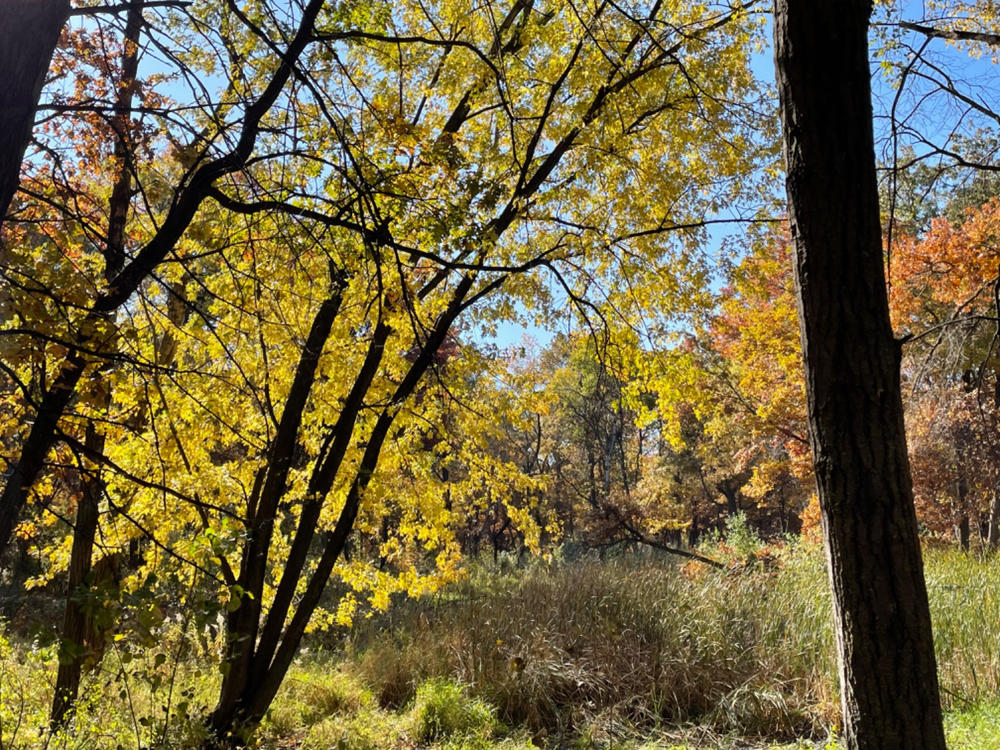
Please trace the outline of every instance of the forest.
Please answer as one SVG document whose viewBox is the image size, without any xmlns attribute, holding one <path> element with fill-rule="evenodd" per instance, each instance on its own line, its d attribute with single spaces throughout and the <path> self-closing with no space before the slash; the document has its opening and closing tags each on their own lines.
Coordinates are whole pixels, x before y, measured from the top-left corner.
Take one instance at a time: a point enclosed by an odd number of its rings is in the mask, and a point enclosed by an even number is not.
<svg viewBox="0 0 1000 750">
<path fill-rule="evenodd" d="M 591 748 L 921 750 L 1000 748 L 1000 4 L 989 0 L 115 0 L 0 0 L 0 748 L 301 748 L 345 750 Z"/>
</svg>

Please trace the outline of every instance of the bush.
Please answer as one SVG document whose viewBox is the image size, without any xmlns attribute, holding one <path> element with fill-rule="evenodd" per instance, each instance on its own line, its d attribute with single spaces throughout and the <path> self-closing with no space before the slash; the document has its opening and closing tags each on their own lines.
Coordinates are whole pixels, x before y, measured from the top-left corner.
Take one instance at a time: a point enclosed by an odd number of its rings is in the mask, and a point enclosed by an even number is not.
<svg viewBox="0 0 1000 750">
<path fill-rule="evenodd" d="M 453 738 L 487 738 L 493 735 L 497 728 L 494 709 L 482 700 L 469 697 L 463 685 L 452 680 L 441 678 L 434 678 L 421 684 L 417 690 L 412 712 L 414 724 L 414 737 L 421 742 L 431 742 Z"/>
</svg>

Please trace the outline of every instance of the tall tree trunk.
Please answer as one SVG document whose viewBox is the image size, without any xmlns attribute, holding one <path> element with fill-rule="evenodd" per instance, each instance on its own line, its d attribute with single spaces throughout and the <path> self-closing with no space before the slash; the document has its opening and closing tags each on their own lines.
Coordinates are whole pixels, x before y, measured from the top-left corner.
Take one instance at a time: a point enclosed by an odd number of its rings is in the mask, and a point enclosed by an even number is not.
<svg viewBox="0 0 1000 750">
<path fill-rule="evenodd" d="M 42 86 L 61 31 L 70 13 L 70 0 L 4 0 L 0 5 L 0 227 L 18 186 L 21 163 L 30 138 L 36 109 Z"/>
<path fill-rule="evenodd" d="M 968 551 L 970 547 L 970 523 L 968 503 L 968 483 L 963 473 L 956 482 L 956 487 L 959 504 L 959 511 L 960 515 L 955 525 L 956 538 L 960 545 L 963 551 Z M 960 471 L 964 472 L 964 465 L 960 464 Z"/>
<path fill-rule="evenodd" d="M 68 576 L 60 659 L 50 719 L 53 724 L 60 724 L 77 696 L 83 665 L 92 658 L 98 659 L 100 654 L 90 654 L 85 642 L 85 635 L 93 631 L 93 619 L 87 592 L 108 582 L 91 581 L 93 549 L 98 525 L 100 502 L 104 492 L 104 483 L 97 465 L 85 476 L 77 510 Z M 122 68 L 114 121 L 115 155 L 117 174 L 109 203 L 109 221 L 104 250 L 105 278 L 109 285 L 125 265 L 125 231 L 132 191 L 131 116 L 138 64 L 138 45 L 142 19 L 142 0 L 135 0 L 129 8 L 123 42 Z M 103 453 L 106 437 L 97 423 L 92 421 L 86 428 L 85 447 L 97 454 Z M 112 404 L 111 382 L 100 383 L 100 409 L 107 410 Z M 110 367 L 97 369 L 93 377 L 100 380 L 110 376 Z M 106 315 L 111 320 L 115 313 L 109 311 Z"/>
<path fill-rule="evenodd" d="M 776 71 L 781 105 L 791 230 L 795 248 L 796 283 L 806 375 L 810 430 L 834 603 L 846 747 L 869 750 L 945 750 L 931 627 L 905 442 L 899 380 L 899 345 L 893 338 L 888 315 L 874 158 L 867 39 L 871 0 L 775 0 Z"/>
</svg>

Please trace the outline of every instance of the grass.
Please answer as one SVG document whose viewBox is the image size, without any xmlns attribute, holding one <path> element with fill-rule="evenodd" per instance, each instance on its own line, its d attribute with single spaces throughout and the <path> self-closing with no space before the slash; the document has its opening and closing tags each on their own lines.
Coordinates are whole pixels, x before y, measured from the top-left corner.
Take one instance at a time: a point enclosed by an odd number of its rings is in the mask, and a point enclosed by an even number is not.
<svg viewBox="0 0 1000 750">
<path fill-rule="evenodd" d="M 356 750 L 424 747 L 482 749 L 544 747 L 607 748 L 837 748 L 829 736 L 839 717 L 829 605 L 822 555 L 814 548 L 773 548 L 760 557 L 743 549 L 733 555 L 741 561 L 725 572 L 654 558 L 623 557 L 612 561 L 579 561 L 569 565 L 537 565 L 514 573 L 475 568 L 467 581 L 421 601 L 400 601 L 386 613 L 361 621 L 351 632 L 314 637 L 295 664 L 255 739 L 257 747 Z M 147 649 L 116 643 L 85 684 L 80 708 L 65 732 L 46 740 L 45 727 L 56 658 L 54 650 L 9 634 L 0 639 L 0 733 L 5 747 L 93 748 L 194 746 L 218 685 L 217 644 L 198 648 L 190 634 L 171 626 Z M 985 560 L 948 549 L 928 549 L 926 562 L 950 748 L 1000 747 L 1000 644 L 994 636 L 1000 614 L 1000 559 Z"/>
<path fill-rule="evenodd" d="M 429 743 L 453 739 L 488 740 L 496 734 L 498 729 L 494 708 L 481 699 L 469 697 L 466 687 L 450 679 L 438 677 L 424 682 L 417 689 L 412 710 L 414 726 L 413 733 L 418 742 Z"/>
<path fill-rule="evenodd" d="M 404 603 L 386 618 L 373 620 L 352 634 L 350 656 L 385 707 L 400 706 L 411 700 L 420 681 L 445 675 L 468 685 L 474 695 L 495 706 L 502 722 L 559 737 L 585 734 L 609 741 L 695 722 L 718 733 L 739 732 L 759 738 L 822 737 L 835 714 L 827 598 L 812 582 L 825 579 L 821 566 L 809 555 L 799 564 L 771 572 L 718 574 L 704 570 L 688 576 L 662 561 L 585 562 L 566 567 L 540 567 L 513 579 L 477 578 L 432 601 Z"/>
<path fill-rule="evenodd" d="M 994 702 L 972 706 L 964 711 L 953 711 L 946 715 L 945 725 L 949 748 L 953 750 L 980 750 L 1000 747 L 1000 704 Z"/>
</svg>

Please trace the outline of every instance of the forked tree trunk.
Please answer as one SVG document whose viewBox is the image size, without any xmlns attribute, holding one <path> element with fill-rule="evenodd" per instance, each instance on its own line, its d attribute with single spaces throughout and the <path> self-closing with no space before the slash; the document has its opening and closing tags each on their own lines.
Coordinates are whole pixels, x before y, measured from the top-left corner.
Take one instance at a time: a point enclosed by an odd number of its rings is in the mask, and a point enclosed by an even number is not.
<svg viewBox="0 0 1000 750">
<path fill-rule="evenodd" d="M 0 227 L 5 218 L 10 203 L 18 185 L 21 163 L 30 138 L 39 96 L 60 34 L 70 11 L 70 0 L 1 0 L 0 5 Z"/>
<path fill-rule="evenodd" d="M 260 604 L 278 501 L 284 496 L 288 452 L 295 442 L 306 401 L 322 349 L 337 311 L 341 288 L 320 308 L 302 353 L 259 487 L 251 503 L 251 528 L 255 534 L 246 541 L 238 582 L 246 593 L 227 621 L 227 662 L 217 705 L 208 720 L 211 736 L 206 740 L 205 747 L 235 747 L 264 717 L 294 658 L 306 628 L 339 557 L 347 552 L 347 544 L 363 497 L 374 472 L 400 406 L 415 392 L 461 310 L 475 280 L 467 275 L 457 284 L 447 308 L 438 318 L 421 349 L 371 429 L 334 529 L 322 535 L 324 548 L 302 592 L 300 585 L 308 551 L 318 532 L 321 509 L 341 469 L 364 400 L 379 369 L 385 345 L 392 330 L 379 318 L 364 359 L 320 458 L 315 459 L 300 517 L 267 613 Z"/>
<path fill-rule="evenodd" d="M 775 0 L 776 71 L 782 112 L 790 220 L 795 249 L 796 283 L 807 384 L 809 423 L 833 595 L 841 683 L 844 737 L 850 750 L 945 750 L 931 627 L 905 442 L 899 380 L 899 344 L 894 340 L 888 315 L 874 158 L 867 39 L 871 0 Z"/>
</svg>

